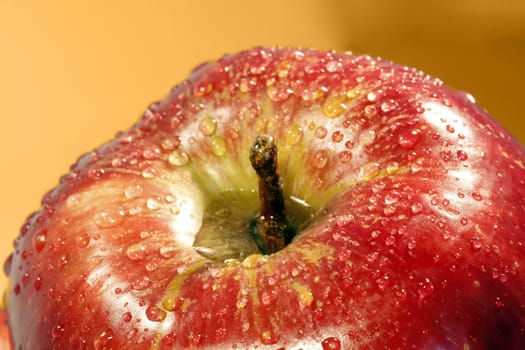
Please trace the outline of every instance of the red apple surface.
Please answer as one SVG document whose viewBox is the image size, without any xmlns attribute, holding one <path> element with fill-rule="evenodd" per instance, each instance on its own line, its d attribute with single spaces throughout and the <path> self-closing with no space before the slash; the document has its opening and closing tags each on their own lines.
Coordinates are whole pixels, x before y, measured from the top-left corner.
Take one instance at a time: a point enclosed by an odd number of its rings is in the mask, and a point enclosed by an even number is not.
<svg viewBox="0 0 525 350">
<path fill-rule="evenodd" d="M 43 199 L 41 210 L 28 217 L 4 267 L 10 279 L 6 304 L 15 349 L 176 349 L 191 347 L 214 349 L 525 349 L 525 148 L 477 105 L 471 95 L 448 88 L 440 81 L 413 69 L 366 56 L 309 50 L 256 48 L 198 66 L 186 80 L 172 89 L 164 99 L 151 105 L 135 125 L 98 149 L 84 155 Z M 250 161 L 260 137 L 276 146 L 278 155 L 271 156 L 278 170 L 258 176 Z M 267 246 L 258 242 L 265 219 L 280 217 L 289 235 Z M 265 211 L 274 191 L 282 191 L 284 210 Z M 259 196 L 270 179 L 274 187 L 263 200 Z"/>
<path fill-rule="evenodd" d="M 10 340 L 10 335 L 9 328 L 7 320 L 7 314 L 5 310 L 0 310 L 0 349 L 3 350 L 8 350 L 12 348 Z"/>
</svg>

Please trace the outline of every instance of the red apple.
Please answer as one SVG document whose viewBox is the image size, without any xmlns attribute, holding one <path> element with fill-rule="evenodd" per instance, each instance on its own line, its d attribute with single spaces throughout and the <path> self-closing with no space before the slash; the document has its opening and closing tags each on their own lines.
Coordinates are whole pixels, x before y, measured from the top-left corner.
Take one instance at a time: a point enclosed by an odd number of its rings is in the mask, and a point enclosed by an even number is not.
<svg viewBox="0 0 525 350">
<path fill-rule="evenodd" d="M 413 69 L 369 57 L 306 50 L 257 48 L 202 65 L 162 100 L 150 106 L 137 124 L 96 150 L 81 157 L 55 188 L 44 197 L 41 210 L 29 217 L 15 242 L 15 250 L 4 266 L 11 282 L 7 295 L 9 318 L 15 349 L 179 349 L 189 347 L 216 348 L 363 349 L 525 349 L 525 149 L 475 103 L 472 95 L 447 88 L 442 82 Z M 249 164 L 264 160 L 272 166 Z"/>
<path fill-rule="evenodd" d="M 12 348 L 11 346 L 10 337 L 9 327 L 7 321 L 7 314 L 5 310 L 0 310 L 0 349 L 3 350 L 8 350 Z"/>
</svg>

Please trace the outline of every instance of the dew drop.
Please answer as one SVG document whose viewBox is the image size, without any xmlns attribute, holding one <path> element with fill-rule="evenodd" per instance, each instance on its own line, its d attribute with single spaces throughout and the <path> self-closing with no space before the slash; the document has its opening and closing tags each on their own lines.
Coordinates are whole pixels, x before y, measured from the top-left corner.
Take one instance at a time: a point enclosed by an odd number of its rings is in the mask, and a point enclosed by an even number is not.
<svg viewBox="0 0 525 350">
<path fill-rule="evenodd" d="M 135 244 L 127 248 L 126 253 L 127 257 L 132 261 L 136 261 L 144 259 L 146 255 L 146 247 L 142 244 Z"/>
<path fill-rule="evenodd" d="M 366 117 L 371 118 L 375 116 L 377 112 L 377 110 L 376 106 L 372 105 L 366 105 L 364 109 L 364 113 Z"/>
<path fill-rule="evenodd" d="M 337 72 L 342 70 L 342 63 L 334 60 L 335 61 L 329 61 L 326 65 L 326 70 L 331 73 Z"/>
<path fill-rule="evenodd" d="M 153 146 L 146 148 L 143 152 L 143 157 L 148 160 L 152 160 L 158 158 L 158 157 L 160 154 L 160 149 L 154 146 Z"/>
<path fill-rule="evenodd" d="M 276 292 L 274 291 L 265 290 L 261 292 L 261 301 L 263 305 L 269 305 L 274 302 L 277 298 L 278 297 Z"/>
<path fill-rule="evenodd" d="M 34 283 L 33 284 L 33 288 L 36 290 L 34 291 L 39 291 L 41 289 L 42 285 L 42 280 L 40 276 L 37 276 L 35 279 Z"/>
<path fill-rule="evenodd" d="M 32 241 L 35 252 L 40 253 L 44 248 L 46 243 L 47 237 L 47 231 L 48 230 L 44 229 L 38 233 L 34 236 Z"/>
<path fill-rule="evenodd" d="M 398 139 L 398 144 L 403 148 L 408 149 L 413 147 L 416 145 L 420 138 L 420 132 L 418 129 L 414 129 L 409 132 L 405 132 L 400 135 Z"/>
<path fill-rule="evenodd" d="M 151 210 L 157 210 L 161 208 L 161 207 L 160 203 L 156 200 L 152 198 L 148 198 L 146 202 L 146 207 Z"/>
<path fill-rule="evenodd" d="M 335 143 L 341 142 L 344 136 L 342 132 L 340 131 L 335 131 L 332 135 L 332 141 Z"/>
<path fill-rule="evenodd" d="M 324 168 L 327 165 L 328 161 L 328 152 L 325 150 L 319 150 L 315 151 L 312 164 L 315 168 L 320 169 Z"/>
<path fill-rule="evenodd" d="M 482 195 L 478 192 L 477 191 L 472 193 L 472 198 L 477 201 L 481 201 L 483 199 Z"/>
<path fill-rule="evenodd" d="M 335 337 L 329 337 L 325 339 L 324 339 L 321 344 L 323 350 L 340 350 L 341 348 L 341 343 L 339 339 Z"/>
<path fill-rule="evenodd" d="M 100 211 L 102 212 L 97 212 L 94 217 L 95 224 L 100 228 L 110 228 L 115 227 L 120 224 L 123 220 L 123 216 L 118 212 L 114 211 Z"/>
<path fill-rule="evenodd" d="M 143 193 L 143 188 L 139 185 L 131 185 L 127 187 L 126 188 L 124 192 L 126 198 L 129 199 L 140 197 Z"/>
<path fill-rule="evenodd" d="M 132 319 L 133 318 L 131 312 L 125 312 L 122 317 L 122 319 L 125 323 L 129 323 Z"/>
<path fill-rule="evenodd" d="M 373 130 L 367 130 L 361 134 L 359 142 L 365 145 L 368 145 L 374 141 L 376 137 L 376 132 Z"/>
<path fill-rule="evenodd" d="M 8 257 L 4 263 L 4 271 L 5 275 L 9 276 L 11 271 L 12 267 L 13 254 L 11 253 Z"/>
<path fill-rule="evenodd" d="M 267 345 L 272 345 L 277 343 L 279 339 L 279 336 L 271 331 L 270 330 L 266 330 L 261 333 L 260 338 L 262 344 Z"/>
<path fill-rule="evenodd" d="M 457 152 L 457 156 L 460 161 L 466 161 L 468 158 L 468 154 L 463 150 L 458 150 Z"/>
<path fill-rule="evenodd" d="M 150 321 L 155 322 L 162 322 L 166 317 L 166 312 L 156 306 L 149 306 L 146 310 L 146 316 Z"/>
<path fill-rule="evenodd" d="M 388 100 L 383 102 L 382 102 L 380 106 L 381 111 L 385 113 L 391 112 L 397 108 L 397 103 L 395 100 L 391 99 Z"/>
<path fill-rule="evenodd" d="M 286 144 L 292 146 L 290 145 L 295 145 L 299 143 L 302 140 L 303 136 L 303 130 L 298 125 L 294 124 L 286 131 Z"/>
<path fill-rule="evenodd" d="M 85 248 L 89 245 L 90 241 L 90 238 L 88 234 L 84 232 L 81 232 L 77 234 L 74 239 L 75 243 L 76 246 L 80 248 Z"/>
<path fill-rule="evenodd" d="M 367 93 L 366 97 L 368 101 L 372 102 L 376 101 L 378 96 L 377 95 L 375 92 L 371 91 L 372 92 Z"/>
<path fill-rule="evenodd" d="M 52 332 L 52 337 L 55 339 L 61 338 L 64 334 L 65 330 L 64 326 L 61 324 L 56 324 L 52 329 L 51 334 Z"/>
<path fill-rule="evenodd" d="M 159 255 L 163 258 L 167 259 L 172 257 L 174 256 L 176 252 L 176 248 L 173 246 L 164 246 L 159 249 Z"/>
<path fill-rule="evenodd" d="M 316 128 L 314 133 L 315 137 L 322 139 L 323 138 L 327 135 L 328 132 L 327 129 L 321 126 L 320 126 Z"/>
<path fill-rule="evenodd" d="M 468 223 L 468 219 L 464 217 L 463 216 L 460 220 L 460 223 L 463 225 L 467 225 Z"/>
<path fill-rule="evenodd" d="M 178 150 L 173 151 L 168 157 L 168 163 L 173 166 L 182 166 L 186 165 L 189 161 L 189 157 L 187 153 L 181 150 L 176 149 Z"/>
<path fill-rule="evenodd" d="M 142 290 L 146 288 L 150 285 L 151 281 L 149 277 L 147 276 L 142 276 L 138 277 L 131 282 L 131 285 L 132 289 L 137 290 Z"/>
<path fill-rule="evenodd" d="M 214 117 L 209 116 L 205 116 L 201 121 L 199 125 L 199 131 L 205 136 L 211 136 L 215 134 L 217 127 L 217 122 Z"/>
<path fill-rule="evenodd" d="M 418 283 L 418 289 L 419 299 L 420 301 L 428 297 L 433 294 L 434 288 L 433 284 L 432 283 L 429 278 L 425 278 L 424 280 Z"/>
<path fill-rule="evenodd" d="M 396 173 L 399 169 L 399 164 L 396 162 L 391 162 L 387 164 L 386 169 L 387 174 L 392 174 Z"/>
<path fill-rule="evenodd" d="M 94 345 L 94 349 L 99 350 L 107 349 L 111 348 L 111 343 L 113 339 L 113 335 L 111 330 L 105 330 L 107 331 L 103 331 L 99 334 L 97 336 L 94 340 L 93 345 Z"/>
<path fill-rule="evenodd" d="M 482 243 L 480 239 L 478 238 L 473 238 L 471 241 L 471 247 L 473 251 L 479 251 L 482 247 Z"/>
<path fill-rule="evenodd" d="M 323 104 L 322 109 L 325 116 L 329 118 L 335 118 L 342 114 L 342 113 L 346 111 L 347 107 L 344 103 L 344 98 L 340 96 L 336 95 L 330 95 Z"/>
<path fill-rule="evenodd" d="M 226 152 L 226 146 L 224 138 L 220 136 L 216 136 L 212 138 L 210 143 L 213 154 L 217 156 L 223 156 Z"/>
<path fill-rule="evenodd" d="M 505 305 L 503 301 L 502 301 L 500 297 L 497 297 L 495 303 L 496 308 L 500 309 L 504 307 Z"/>
<path fill-rule="evenodd" d="M 156 177 L 157 173 L 155 169 L 151 167 L 150 167 L 143 169 L 141 174 L 143 178 L 147 179 L 151 179 Z"/>
<path fill-rule="evenodd" d="M 353 155 L 352 154 L 350 151 L 343 151 L 339 153 L 338 156 L 339 161 L 344 164 L 349 162 L 352 158 Z"/>
<path fill-rule="evenodd" d="M 388 205 L 390 205 L 398 202 L 400 199 L 401 198 L 399 194 L 394 192 L 392 193 L 387 193 L 384 198 L 384 203 Z"/>
</svg>

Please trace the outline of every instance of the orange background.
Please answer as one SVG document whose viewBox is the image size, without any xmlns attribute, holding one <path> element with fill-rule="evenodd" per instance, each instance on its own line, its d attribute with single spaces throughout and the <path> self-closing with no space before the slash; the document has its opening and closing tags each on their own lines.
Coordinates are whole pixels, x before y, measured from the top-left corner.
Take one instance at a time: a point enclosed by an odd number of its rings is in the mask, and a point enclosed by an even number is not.
<svg viewBox="0 0 525 350">
<path fill-rule="evenodd" d="M 11 250 L 13 240 L 28 213 L 37 209 L 42 196 L 81 154 L 101 144 L 132 124 L 149 103 L 165 95 L 172 85 L 183 79 L 193 66 L 203 61 L 257 45 L 303 46 L 366 53 L 422 69 L 459 89 L 467 90 L 520 140 L 525 143 L 525 95 L 523 85 L 525 81 L 525 1 L 455 0 L 428 1 L 414 0 L 380 0 L 352 1 L 348 0 L 182 1 L 171 0 L 131 1 L 0 0 L 0 115 L 2 135 L 0 139 L 0 258 L 2 262 Z M 7 280 L 0 276 L 0 291 L 4 289 Z"/>
</svg>

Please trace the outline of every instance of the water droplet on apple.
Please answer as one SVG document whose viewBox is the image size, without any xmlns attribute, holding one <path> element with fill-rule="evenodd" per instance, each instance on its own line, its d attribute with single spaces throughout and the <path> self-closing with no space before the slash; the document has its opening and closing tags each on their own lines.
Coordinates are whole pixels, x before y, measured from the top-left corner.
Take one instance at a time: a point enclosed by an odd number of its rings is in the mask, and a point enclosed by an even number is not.
<svg viewBox="0 0 525 350">
<path fill-rule="evenodd" d="M 132 320 L 133 316 L 132 316 L 131 312 L 125 312 L 122 317 L 123 322 L 128 323 Z"/>
<path fill-rule="evenodd" d="M 348 163 L 352 158 L 353 156 L 351 152 L 349 151 L 343 151 L 339 153 L 338 156 L 339 161 L 344 164 Z"/>
<path fill-rule="evenodd" d="M 46 243 L 47 237 L 47 230 L 43 229 L 34 236 L 32 241 L 35 252 L 39 253 L 43 250 Z"/>
<path fill-rule="evenodd" d="M 339 339 L 335 337 L 328 337 L 321 342 L 322 348 L 324 350 L 340 350 L 341 348 L 341 343 Z"/>
<path fill-rule="evenodd" d="M 173 345 L 177 339 L 176 334 L 172 333 L 170 334 L 168 334 L 162 338 L 162 344 L 167 345 Z"/>
<path fill-rule="evenodd" d="M 269 330 L 268 330 L 261 332 L 260 339 L 263 345 L 272 345 L 277 343 L 279 339 L 279 335 Z"/>
<path fill-rule="evenodd" d="M 325 66 L 327 71 L 331 73 L 338 72 L 340 72 L 341 71 L 343 66 L 342 63 L 335 60 L 333 60 L 328 62 L 327 62 Z"/>
<path fill-rule="evenodd" d="M 482 195 L 478 192 L 477 191 L 472 193 L 472 198 L 477 201 L 481 201 L 483 199 Z"/>
<path fill-rule="evenodd" d="M 391 99 L 388 100 L 381 103 L 380 108 L 382 112 L 387 113 L 392 111 L 396 109 L 398 104 L 397 103 L 395 100 Z"/>
<path fill-rule="evenodd" d="M 378 96 L 377 95 L 375 92 L 371 91 L 372 92 L 367 93 L 366 97 L 368 101 L 372 102 L 376 101 Z"/>
<path fill-rule="evenodd" d="M 146 255 L 146 247 L 142 244 L 135 244 L 127 248 L 126 253 L 127 257 L 132 261 L 136 261 L 144 259 Z"/>
<path fill-rule="evenodd" d="M 155 146 L 150 146 L 143 150 L 143 157 L 148 160 L 152 160 L 158 158 L 161 152 L 160 153 L 160 149 Z"/>
<path fill-rule="evenodd" d="M 428 277 L 418 283 L 418 288 L 419 300 L 421 301 L 426 298 L 432 295 L 434 290 L 434 286 Z"/>
<path fill-rule="evenodd" d="M 398 194 L 400 193 L 392 192 L 391 193 L 387 193 L 384 198 L 384 203 L 388 205 L 394 204 L 398 202 L 401 198 L 402 197 Z"/>
<path fill-rule="evenodd" d="M 146 276 L 137 277 L 137 278 L 131 282 L 131 285 L 132 289 L 137 290 L 142 290 L 146 288 L 150 285 L 151 281 L 149 277 L 147 276 Z"/>
<path fill-rule="evenodd" d="M 467 225 L 468 223 L 468 219 L 464 217 L 463 216 L 460 220 L 460 223 L 463 225 Z"/>
<path fill-rule="evenodd" d="M 217 127 L 217 122 L 214 117 L 209 116 L 205 116 L 201 121 L 199 125 L 199 131 L 205 136 L 211 136 L 215 134 Z"/>
<path fill-rule="evenodd" d="M 374 105 L 367 105 L 366 107 L 365 105 L 364 112 L 365 116 L 370 119 L 374 117 L 377 113 L 377 107 Z"/>
<path fill-rule="evenodd" d="M 328 132 L 326 128 L 321 126 L 320 126 L 316 128 L 314 132 L 315 137 L 322 139 L 323 138 L 327 135 Z"/>
<path fill-rule="evenodd" d="M 314 155 L 312 163 L 312 164 L 315 168 L 320 169 L 324 168 L 327 165 L 328 161 L 328 152 L 325 150 L 318 150 L 314 152 Z"/>
<path fill-rule="evenodd" d="M 146 202 L 146 207 L 150 210 L 156 210 L 160 209 L 161 205 L 160 204 L 158 201 L 152 198 L 148 198 Z"/>
<path fill-rule="evenodd" d="M 468 158 L 468 154 L 463 150 L 458 150 L 457 152 L 457 156 L 460 161 L 466 161 Z"/>
<path fill-rule="evenodd" d="M 471 247 L 473 251 L 479 251 L 482 247 L 482 241 L 478 238 L 473 238 L 471 241 Z"/>
<path fill-rule="evenodd" d="M 126 188 L 124 192 L 126 198 L 129 199 L 140 197 L 143 193 L 143 188 L 139 185 L 131 185 L 127 187 Z"/>
<path fill-rule="evenodd" d="M 9 276 L 11 271 L 12 267 L 13 254 L 11 253 L 8 257 L 4 263 L 4 271 L 5 275 Z"/>
<path fill-rule="evenodd" d="M 141 174 L 143 178 L 147 179 L 151 179 L 156 177 L 157 175 L 157 173 L 155 169 L 151 167 L 149 167 L 142 170 Z"/>
<path fill-rule="evenodd" d="M 80 248 L 85 248 L 89 245 L 90 241 L 90 239 L 89 235 L 84 232 L 81 232 L 77 234 L 74 239 L 75 243 L 76 246 Z"/>
<path fill-rule="evenodd" d="M 399 169 L 399 164 L 397 162 L 393 161 L 387 164 L 386 169 L 387 174 L 392 174 L 398 171 Z"/>
<path fill-rule="evenodd" d="M 33 282 L 33 286 L 35 290 L 35 291 L 39 291 L 41 289 L 42 285 L 42 280 L 40 276 L 37 276 L 35 279 L 34 284 Z"/>
<path fill-rule="evenodd" d="M 53 339 L 61 338 L 64 334 L 65 330 L 64 326 L 61 324 L 56 324 L 52 329 L 52 331 L 51 331 Z"/>
<path fill-rule="evenodd" d="M 332 133 L 332 141 L 335 143 L 341 142 L 343 140 L 344 134 L 340 131 L 336 131 Z"/>
<path fill-rule="evenodd" d="M 325 116 L 329 118 L 335 118 L 342 114 L 342 113 L 346 111 L 347 107 L 344 102 L 344 97 L 337 95 L 332 95 L 327 98 L 323 104 L 322 109 Z"/>
<path fill-rule="evenodd" d="M 213 154 L 217 156 L 223 156 L 226 152 L 226 146 L 224 138 L 220 136 L 216 136 L 211 139 L 211 142 L 210 142 Z"/>
<path fill-rule="evenodd" d="M 298 125 L 294 124 L 286 131 L 286 144 L 292 146 L 290 145 L 295 145 L 299 143 L 302 140 L 303 136 L 303 130 Z"/>
<path fill-rule="evenodd" d="M 149 306 L 146 310 L 146 316 L 150 321 L 155 322 L 162 322 L 166 317 L 166 312 L 156 306 L 152 305 L 153 306 Z"/>
<path fill-rule="evenodd" d="M 260 298 L 263 305 L 269 305 L 274 302 L 277 298 L 278 296 L 276 292 L 272 290 L 264 290 L 261 292 L 261 296 Z"/>
<path fill-rule="evenodd" d="M 418 202 L 411 205 L 411 209 L 412 213 L 416 214 L 422 211 L 424 207 L 423 204 Z"/>
<path fill-rule="evenodd" d="M 176 248 L 173 246 L 164 246 L 159 249 L 159 255 L 163 258 L 167 259 L 172 257 L 174 256 L 176 252 Z"/>
<path fill-rule="evenodd" d="M 199 345 L 202 342 L 203 336 L 201 333 L 195 333 L 191 332 L 188 337 L 188 340 L 190 344 L 190 346 L 195 347 Z"/>
<path fill-rule="evenodd" d="M 496 299 L 495 304 L 496 308 L 500 309 L 504 307 L 505 305 L 503 301 L 502 301 L 500 297 L 496 297 Z"/>
<path fill-rule="evenodd" d="M 359 143 L 363 144 L 364 145 L 368 145 L 372 143 L 375 140 L 376 136 L 376 132 L 373 130 L 367 130 L 360 134 L 359 139 Z"/>
<path fill-rule="evenodd" d="M 173 166 L 182 166 L 186 165 L 189 161 L 189 157 L 187 153 L 181 150 L 176 149 L 178 150 L 173 151 L 168 157 L 168 163 Z"/>
<path fill-rule="evenodd" d="M 123 220 L 123 217 L 120 212 L 116 211 L 100 211 L 95 214 L 94 217 L 95 224 L 100 228 L 110 228 L 118 226 Z"/>
<path fill-rule="evenodd" d="M 398 144 L 403 148 L 408 149 L 414 147 L 420 139 L 421 135 L 419 130 L 417 129 L 413 129 L 408 132 L 404 132 L 400 134 L 398 140 Z"/>
<path fill-rule="evenodd" d="M 145 267 L 148 272 L 151 272 L 156 270 L 159 268 L 160 262 L 158 259 L 152 259 L 147 262 Z"/>
<path fill-rule="evenodd" d="M 98 334 L 93 343 L 94 347 L 95 350 L 99 350 L 110 349 L 111 347 L 111 343 L 113 339 L 113 334 L 111 330 L 106 330 Z"/>
</svg>

